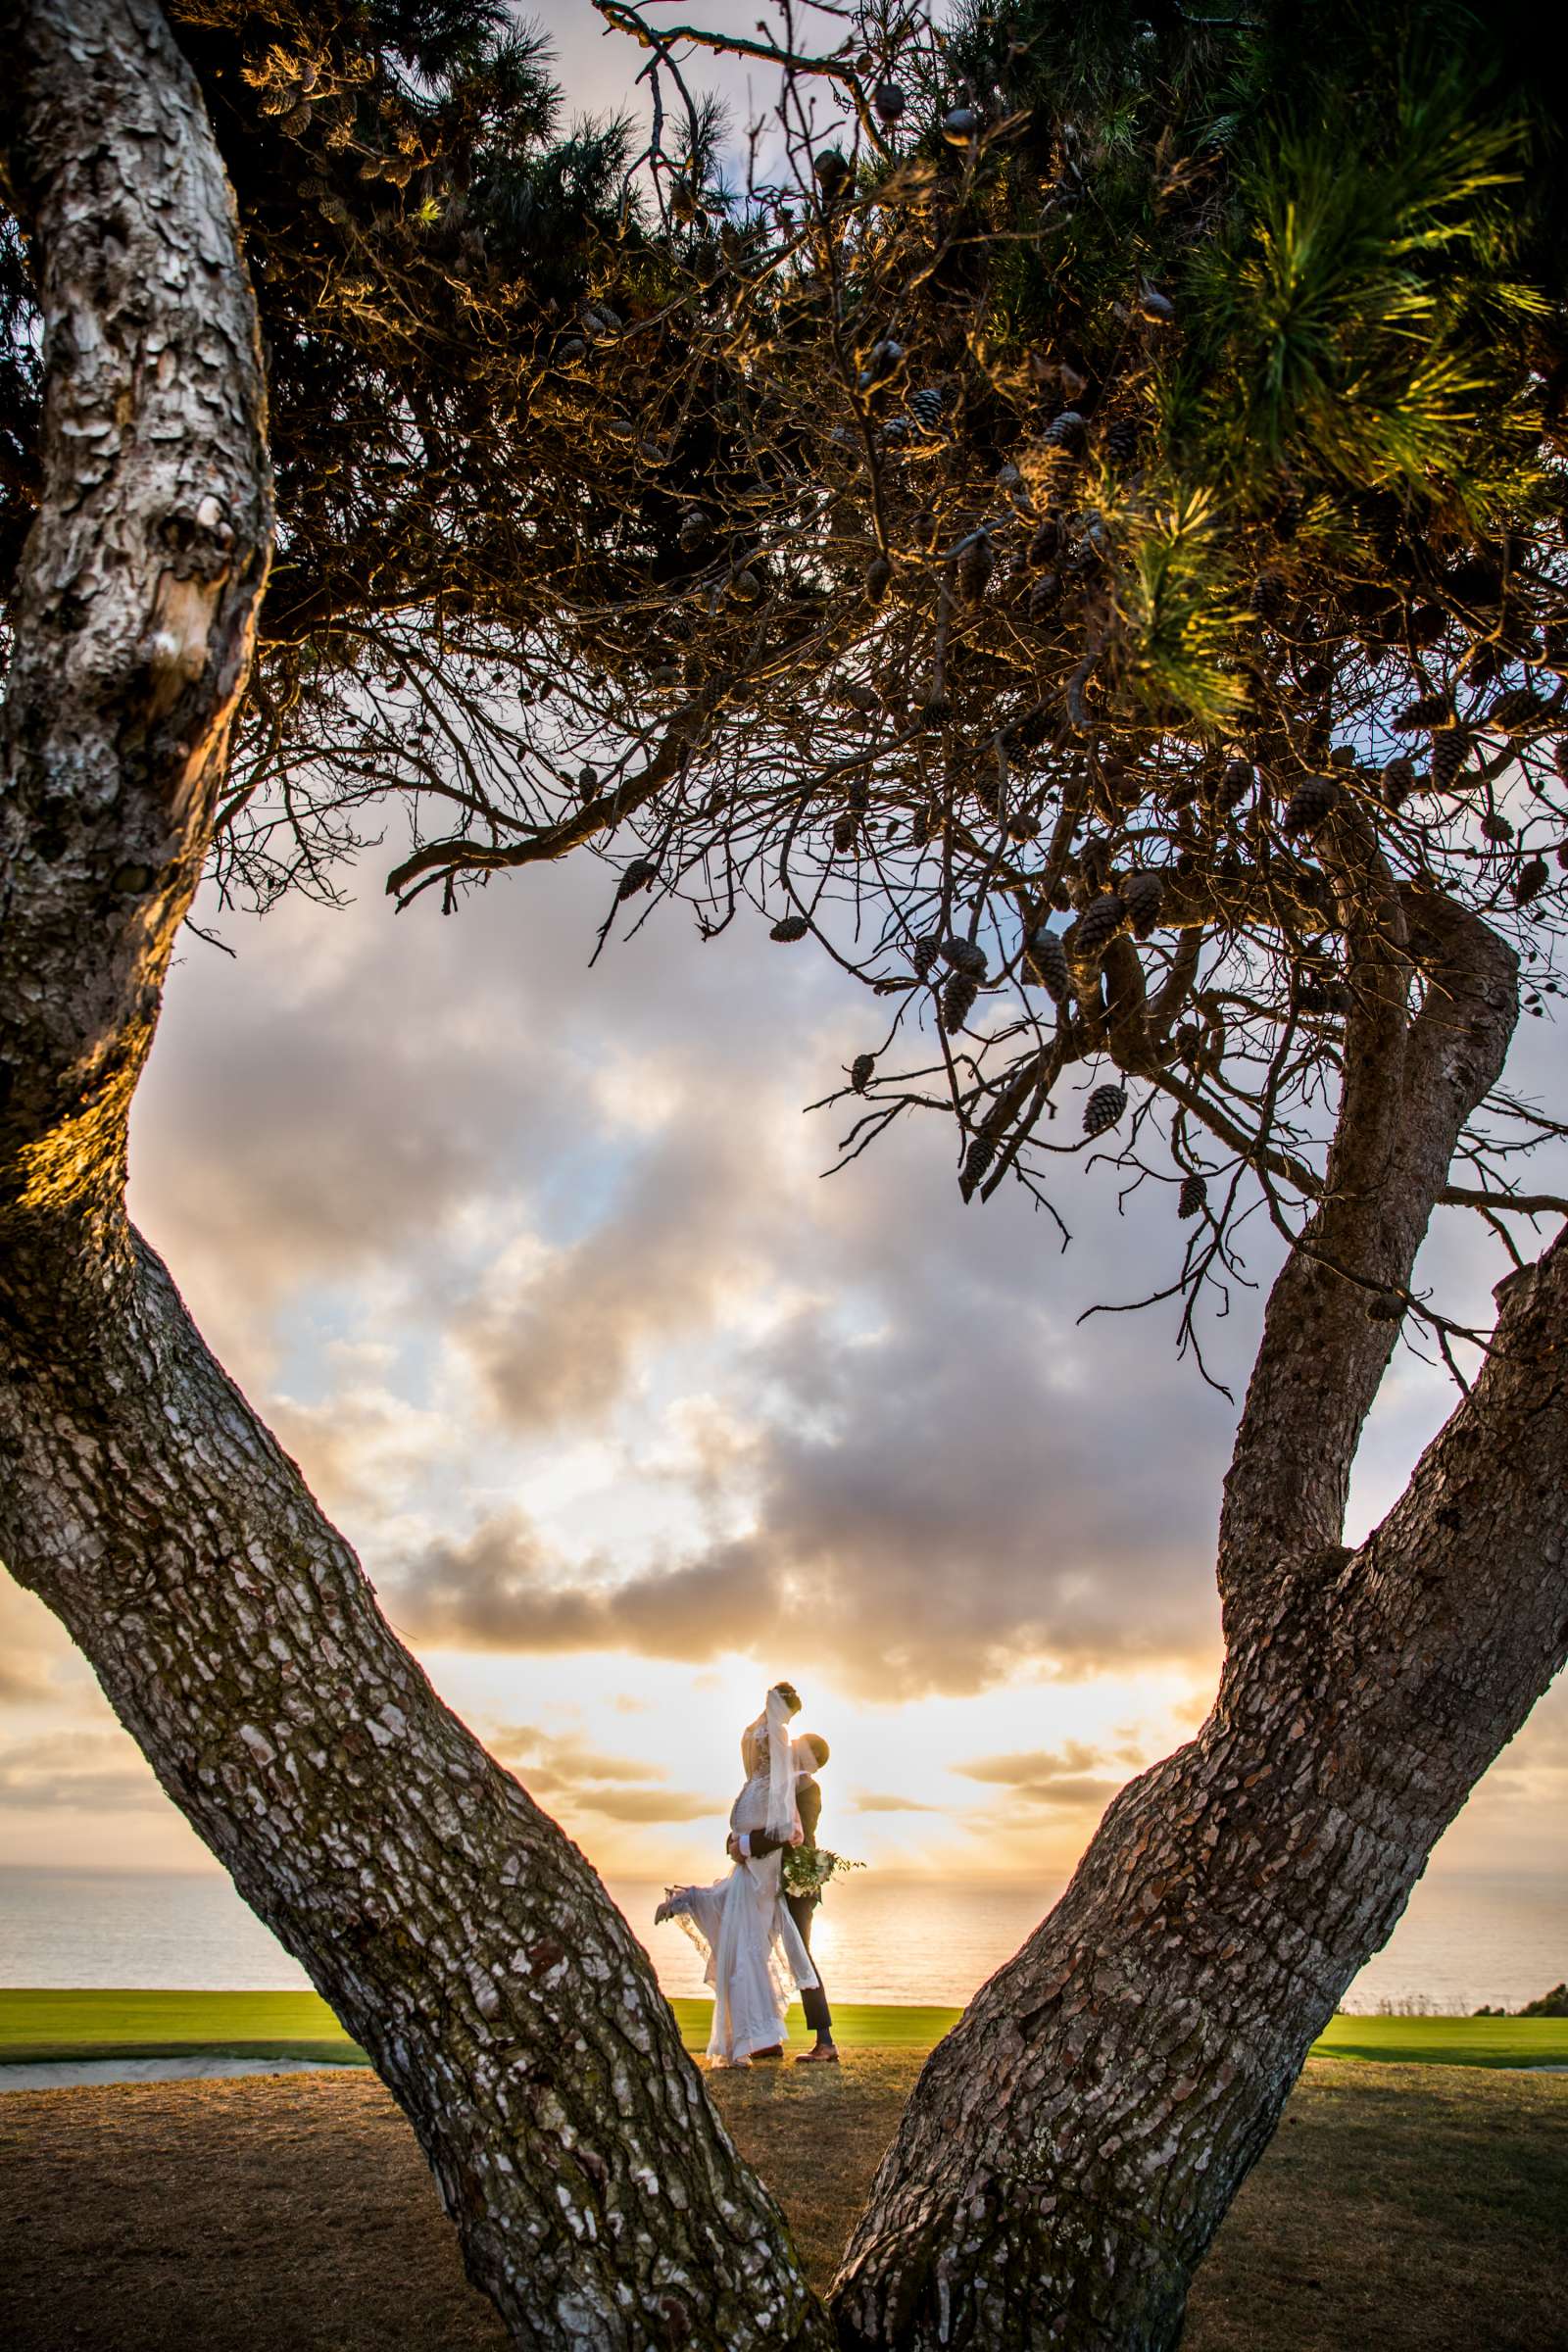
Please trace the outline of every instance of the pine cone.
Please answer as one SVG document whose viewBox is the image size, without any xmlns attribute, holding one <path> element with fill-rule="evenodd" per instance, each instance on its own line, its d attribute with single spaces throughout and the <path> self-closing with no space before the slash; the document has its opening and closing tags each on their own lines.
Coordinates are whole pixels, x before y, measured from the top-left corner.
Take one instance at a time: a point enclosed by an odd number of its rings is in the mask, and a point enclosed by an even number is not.
<svg viewBox="0 0 1568 2352">
<path fill-rule="evenodd" d="M 954 934 L 942 942 L 941 954 L 955 971 L 966 974 L 979 983 L 988 976 L 988 957 L 985 952 L 977 943 Z"/>
<path fill-rule="evenodd" d="M 940 386 L 925 386 L 914 391 L 908 401 L 909 414 L 920 429 L 928 434 L 936 431 L 941 423 L 946 405 L 946 394 Z"/>
<path fill-rule="evenodd" d="M 1560 779 L 1568 782 L 1568 738 L 1560 738 L 1552 745 L 1552 759 L 1554 767 Z"/>
<path fill-rule="evenodd" d="M 1202 1030 L 1198 1023 L 1187 1023 L 1176 1031 L 1172 1041 L 1176 1056 L 1190 1067 L 1196 1063 L 1201 1054 L 1202 1044 Z"/>
<path fill-rule="evenodd" d="M 851 1069 L 851 1080 L 854 1090 L 858 1093 L 865 1093 L 875 1067 L 875 1058 L 870 1053 L 861 1053 L 855 1057 Z"/>
<path fill-rule="evenodd" d="M 842 151 L 837 148 L 826 150 L 815 158 L 812 168 L 818 185 L 826 199 L 831 202 L 847 190 L 853 179 L 852 167 Z"/>
<path fill-rule="evenodd" d="M 996 1146 L 992 1139 L 982 1136 L 975 1136 L 970 1143 L 963 1161 L 961 1180 L 963 1192 L 967 1195 L 982 1182 L 995 1157 Z"/>
<path fill-rule="evenodd" d="M 1490 843 L 1500 846 L 1512 841 L 1514 837 L 1514 827 L 1506 817 L 1490 809 L 1481 817 L 1480 828 L 1482 836 Z"/>
<path fill-rule="evenodd" d="M 1453 727 L 1434 735 L 1430 768 L 1431 785 L 1434 790 L 1449 790 L 1455 786 L 1469 752 L 1469 736 L 1463 728 Z"/>
<path fill-rule="evenodd" d="M 1178 1200 L 1178 1215 L 1181 1220 L 1189 1220 L 1198 1214 L 1206 1203 L 1207 1192 L 1206 1179 L 1202 1174 L 1191 1173 L 1183 1179 Z"/>
<path fill-rule="evenodd" d="M 918 713 L 924 728 L 934 730 L 945 726 L 950 718 L 952 707 L 950 699 L 942 689 L 932 686 L 921 698 L 918 705 Z"/>
<path fill-rule="evenodd" d="M 1041 622 L 1059 602 L 1061 591 L 1060 578 L 1054 570 L 1046 570 L 1034 583 L 1027 603 L 1027 613 L 1030 621 Z"/>
<path fill-rule="evenodd" d="M 1106 456 L 1111 463 L 1119 466 L 1129 464 L 1137 455 L 1140 439 L 1140 428 L 1136 418 L 1122 417 L 1112 421 L 1107 428 L 1104 439 Z"/>
<path fill-rule="evenodd" d="M 1041 437 L 1041 446 L 1048 449 L 1076 449 L 1082 442 L 1085 431 L 1085 418 L 1079 411 L 1069 409 L 1062 412 L 1047 426 Z"/>
<path fill-rule="evenodd" d="M 1549 879 L 1549 870 L 1544 858 L 1537 855 L 1526 861 L 1515 880 L 1514 891 L 1516 903 L 1521 906 L 1527 905 L 1540 895 Z"/>
<path fill-rule="evenodd" d="M 1272 623 L 1278 619 L 1284 609 L 1286 598 L 1286 583 L 1282 574 L 1275 570 L 1265 568 L 1253 581 L 1250 596 L 1250 609 L 1255 616 L 1266 623 Z"/>
<path fill-rule="evenodd" d="M 808 936 L 809 925 L 807 917 L 797 913 L 783 918 L 772 926 L 769 936 L 772 941 L 781 944 L 794 944 Z"/>
<path fill-rule="evenodd" d="M 855 778 L 847 788 L 846 799 L 849 811 L 858 815 L 864 815 L 870 808 L 870 786 L 863 778 Z"/>
<path fill-rule="evenodd" d="M 578 771 L 577 787 L 580 799 L 585 806 L 596 797 L 599 789 L 599 773 L 592 764 L 586 763 Z"/>
<path fill-rule="evenodd" d="M 1248 760 L 1238 758 L 1228 761 L 1221 775 L 1214 798 L 1217 810 L 1222 813 L 1228 813 L 1241 804 L 1251 789 L 1255 780 L 1252 766 Z"/>
<path fill-rule="evenodd" d="M 1041 520 L 1032 536 L 1027 549 L 1027 560 L 1032 566 L 1039 568 L 1050 564 L 1059 552 L 1062 544 L 1062 525 L 1059 515 L 1049 514 Z"/>
<path fill-rule="evenodd" d="M 1090 1137 L 1096 1137 L 1114 1126 L 1126 1111 L 1128 1100 L 1126 1091 L 1118 1085 L 1106 1084 L 1095 1089 L 1088 1099 L 1084 1114 L 1084 1133 Z"/>
<path fill-rule="evenodd" d="M 1158 874 L 1148 870 L 1133 873 L 1121 886 L 1119 894 L 1135 936 L 1140 940 L 1149 940 L 1157 924 L 1163 898 L 1163 884 Z"/>
<path fill-rule="evenodd" d="M 897 122 L 905 113 L 906 104 L 906 94 L 898 82 L 889 77 L 877 82 L 872 93 L 873 106 L 880 120 L 885 123 L 891 125 Z"/>
<path fill-rule="evenodd" d="M 652 886 L 657 877 L 657 865 L 645 857 L 632 859 L 620 876 L 616 894 L 616 905 L 620 904 Z"/>
<path fill-rule="evenodd" d="M 863 575 L 863 589 L 868 600 L 874 604 L 879 603 L 885 595 L 892 578 L 892 565 L 885 556 L 878 554 L 868 563 Z"/>
<path fill-rule="evenodd" d="M 922 979 L 926 978 L 936 963 L 940 951 L 940 940 L 936 934 L 927 934 L 917 939 L 911 951 L 911 962 L 917 976 Z"/>
<path fill-rule="evenodd" d="M 1385 805 L 1396 812 L 1418 788 L 1417 772 L 1412 760 L 1407 756 L 1397 756 L 1387 763 L 1382 772 L 1382 791 Z"/>
<path fill-rule="evenodd" d="M 1028 942 L 1024 959 L 1024 976 L 1044 988 L 1058 1005 L 1066 999 L 1070 985 L 1067 958 L 1059 936 L 1043 925 L 1033 933 Z"/>
<path fill-rule="evenodd" d="M 1394 717 L 1392 724 L 1396 732 L 1418 732 L 1445 725 L 1452 715 L 1452 705 L 1447 693 L 1437 692 L 1417 698 Z"/>
<path fill-rule="evenodd" d="M 954 971 L 949 974 L 941 993 L 941 1010 L 943 1025 L 950 1033 L 961 1029 L 967 1020 L 979 994 L 977 981 L 965 971 Z"/>
<path fill-rule="evenodd" d="M 1120 930 L 1128 912 L 1123 899 L 1115 893 L 1108 893 L 1094 901 L 1081 916 L 1075 928 L 1074 951 L 1079 959 L 1090 960 L 1099 957 Z"/>
<path fill-rule="evenodd" d="M 952 144 L 964 145 L 977 136 L 982 126 L 982 117 L 972 108 L 959 106 L 953 109 L 945 116 L 942 126 L 944 137 Z"/>
<path fill-rule="evenodd" d="M 1544 714 L 1546 707 L 1543 700 L 1530 688 L 1522 687 L 1504 693 L 1495 698 L 1488 710 L 1485 723 L 1489 726 L 1511 732 L 1519 730 Z"/>
<path fill-rule="evenodd" d="M 1287 836 L 1311 835 L 1329 815 L 1343 797 L 1343 788 L 1330 776 L 1308 776 L 1294 792 L 1285 811 L 1283 825 Z"/>
<path fill-rule="evenodd" d="M 983 600 L 995 566 L 995 558 L 989 534 L 983 533 L 962 552 L 956 566 L 956 579 L 959 592 L 964 602 L 972 607 Z"/>
<path fill-rule="evenodd" d="M 1041 744 L 1052 731 L 1052 717 L 1047 705 L 1040 703 L 1032 706 L 1008 723 L 1004 731 L 1007 749 L 1013 753 L 1026 751 Z"/>
<path fill-rule="evenodd" d="M 836 820 L 833 831 L 833 848 L 836 853 L 845 854 L 854 850 L 859 831 L 859 819 L 851 812 L 845 812 Z"/>
</svg>

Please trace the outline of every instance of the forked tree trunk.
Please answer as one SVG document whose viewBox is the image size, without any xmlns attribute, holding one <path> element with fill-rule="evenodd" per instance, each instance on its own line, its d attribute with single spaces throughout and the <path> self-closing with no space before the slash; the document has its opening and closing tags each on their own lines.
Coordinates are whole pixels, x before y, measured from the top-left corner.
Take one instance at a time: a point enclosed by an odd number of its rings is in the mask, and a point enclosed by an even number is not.
<svg viewBox="0 0 1568 2352">
<path fill-rule="evenodd" d="M 125 1114 L 155 1020 L 171 945 L 199 874 L 266 566 L 270 515 L 256 328 L 230 201 L 198 95 L 151 0 L 41 0 L 0 14 L 24 96 L 14 174 L 33 212 L 48 338 L 47 496 L 27 552 L 0 755 L 0 1548 L 7 1563 L 66 1623 L 166 1788 L 371 2056 L 413 2122 L 459 2229 L 468 2269 L 526 2347 L 825 2346 L 828 2334 L 772 2199 L 739 2159 L 712 2112 L 645 1955 L 579 1852 L 447 1710 L 381 1617 L 358 1563 L 195 1332 L 162 1265 L 127 1228 L 123 1206 Z"/>
<path fill-rule="evenodd" d="M 1061 1902 L 931 2058 L 874 2184 L 830 2298 L 844 2345 L 861 2351 L 1164 2352 L 1180 2338 L 1189 2280 L 1346 1986 L 1392 1932 L 1439 1836 L 1563 1663 L 1568 1639 L 1568 1239 L 1506 1285 L 1487 1365 L 1381 1528 L 1356 1551 L 1340 1544 L 1350 1463 L 1394 1343 L 1395 1321 L 1367 1310 L 1402 1294 L 1463 1122 L 1496 1078 L 1517 1012 L 1513 957 L 1482 924 L 1445 903 L 1393 894 L 1368 843 L 1347 825 L 1328 853 L 1342 882 L 1356 1004 L 1348 1040 L 1348 1076 L 1322 1206 L 1275 1285 L 1227 1485 L 1219 1563 L 1228 1648 L 1218 1699 L 1200 1736 L 1115 1798 Z M 1406 1010 L 1412 965 L 1426 976 L 1421 1012 Z"/>
<path fill-rule="evenodd" d="M 640 1949 L 581 1856 L 444 1707 L 379 1615 L 359 1565 L 192 1328 L 165 1271 L 123 1218 L 124 1128 L 175 932 L 199 874 L 265 569 L 270 522 L 255 329 L 227 195 L 195 91 L 150 0 L 12 0 L 0 15 L 22 98 L 15 179 L 33 210 L 48 334 L 47 496 L 25 564 L 0 756 L 0 1543 L 7 1564 L 65 1620 L 168 1790 L 368 2051 L 414 2122 L 459 2227 L 468 2267 L 526 2347 L 825 2347 L 830 2340 L 774 2206 L 718 2127 Z M 1229 1654 L 1217 1706 L 1200 1738 L 1116 1800 L 1058 1911 L 986 1989 L 927 2068 L 849 2253 L 836 2300 L 840 2341 L 869 2347 L 1169 2346 L 1191 2273 L 1345 1983 L 1389 1932 L 1435 1838 L 1564 1655 L 1565 1250 L 1511 1284 L 1488 1368 L 1381 1531 L 1355 1554 L 1339 1545 L 1348 1473 L 1396 1328 L 1366 1311 L 1401 1293 L 1464 1119 L 1498 1068 L 1514 1013 L 1511 959 L 1473 919 L 1395 891 L 1348 815 L 1329 833 L 1356 994 L 1345 1102 L 1322 1207 L 1275 1289 L 1227 1494 L 1220 1566 Z M 1406 1004 L 1414 967 L 1429 984 L 1417 1018 Z"/>
<path fill-rule="evenodd" d="M 1437 1838 L 1562 1661 L 1568 1644 L 1564 1460 L 1568 1456 L 1561 1335 L 1568 1312 L 1568 1251 L 1560 1242 L 1504 1319 L 1511 1347 L 1431 1450 L 1398 1508 L 1361 1550 L 1308 1554 L 1261 1578 L 1235 1621 L 1219 1699 L 1198 1739 L 1117 1796 L 1061 1903 L 1020 1953 L 991 1981 L 927 2066 L 848 2252 L 834 2300 L 844 2345 L 1009 2352 L 1044 2346 L 1163 2352 L 1179 2340 L 1189 2281 L 1245 2175 L 1265 2147 L 1308 2049 L 1361 1964 L 1387 1940 Z"/>
</svg>

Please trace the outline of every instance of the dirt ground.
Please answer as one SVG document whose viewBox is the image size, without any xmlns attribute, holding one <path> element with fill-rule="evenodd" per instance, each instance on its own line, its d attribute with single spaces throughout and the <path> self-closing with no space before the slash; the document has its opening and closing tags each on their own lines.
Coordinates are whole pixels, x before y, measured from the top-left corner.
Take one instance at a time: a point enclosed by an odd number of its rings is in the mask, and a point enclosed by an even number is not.
<svg viewBox="0 0 1568 2352">
<path fill-rule="evenodd" d="M 453 2236 L 408 2127 L 378 2082 L 365 2075 L 306 2075 L 239 2081 L 84 2088 L 0 2095 L 0 2344 L 9 2352 L 499 2352 L 506 2339 L 489 2306 L 466 2285 Z M 1568 2079 L 1314 2061 L 1269 2151 L 1244 2189 L 1195 2288 L 1186 2352 L 1568 2352 L 1568 2315 L 1560 2285 L 1568 2185 Z M 739 2143 L 783 2199 L 810 2272 L 824 2283 L 920 2061 L 912 2055 L 857 2052 L 841 2072 L 761 2070 L 713 2078 L 714 2095 Z"/>
</svg>

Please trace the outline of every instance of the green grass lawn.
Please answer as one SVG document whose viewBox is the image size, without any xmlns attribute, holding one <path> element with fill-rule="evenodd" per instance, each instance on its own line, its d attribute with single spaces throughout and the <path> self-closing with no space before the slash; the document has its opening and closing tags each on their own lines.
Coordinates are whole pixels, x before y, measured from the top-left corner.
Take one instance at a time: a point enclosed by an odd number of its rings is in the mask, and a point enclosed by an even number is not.
<svg viewBox="0 0 1568 2352">
<path fill-rule="evenodd" d="M 364 2064 L 364 2054 L 349 2040 L 324 2003 L 312 1992 L 259 1991 L 0 1990 L 0 2063 L 190 2055 L 205 2053 L 300 2057 Z M 1314 2055 L 1351 2060 L 1498 2067 L 1568 2064 L 1568 2019 L 1339 2017 L 1314 2046 Z M 846 2004 L 836 2012 L 836 2035 L 845 2046 L 924 2051 L 945 2034 L 960 2014 L 954 2008 Z M 702 2049 L 710 2013 L 708 2001 L 676 2000 L 673 2006 L 689 2046 Z M 792 2014 L 792 2032 L 802 2033 L 798 2011 Z"/>
</svg>

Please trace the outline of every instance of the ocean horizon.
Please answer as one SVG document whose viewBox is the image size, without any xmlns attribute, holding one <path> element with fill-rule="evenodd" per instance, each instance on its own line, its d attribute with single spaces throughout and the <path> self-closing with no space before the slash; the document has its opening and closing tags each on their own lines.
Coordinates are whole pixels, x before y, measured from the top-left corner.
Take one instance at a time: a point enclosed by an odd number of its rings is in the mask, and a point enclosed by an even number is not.
<svg viewBox="0 0 1568 2352">
<path fill-rule="evenodd" d="M 11 1987 L 243 1990 L 305 1987 L 310 1980 L 220 1873 L 111 1872 L 0 1865 L 0 1985 Z M 1060 1894 L 1061 1886 L 900 1878 L 879 1871 L 832 1886 L 812 1935 L 828 1992 L 847 2002 L 961 2005 L 1012 1954 Z M 1568 1879 L 1562 1874 L 1444 1872 L 1421 1882 L 1388 1944 L 1359 1972 L 1342 2006 L 1369 2013 L 1386 2006 L 1464 2015 L 1483 2005 L 1517 2009 L 1568 1976 Z M 606 1886 L 652 1956 L 666 1996 L 703 1996 L 699 1956 L 678 1929 L 652 1924 L 662 1882 L 610 1878 Z"/>
</svg>

